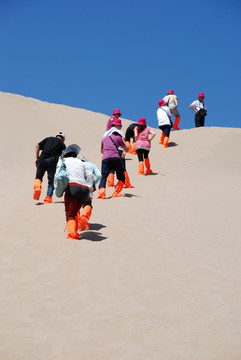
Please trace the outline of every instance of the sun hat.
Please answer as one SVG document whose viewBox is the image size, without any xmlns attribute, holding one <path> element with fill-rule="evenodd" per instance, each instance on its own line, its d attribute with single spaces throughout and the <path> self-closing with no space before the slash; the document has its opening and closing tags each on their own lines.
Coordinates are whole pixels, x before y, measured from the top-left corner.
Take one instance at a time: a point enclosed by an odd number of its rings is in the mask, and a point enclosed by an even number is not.
<svg viewBox="0 0 241 360">
<path fill-rule="evenodd" d="M 87 162 L 88 161 L 85 157 L 80 155 L 78 158 L 79 159 L 83 162 Z"/>
<path fill-rule="evenodd" d="M 198 98 L 201 97 L 205 98 L 205 96 L 203 92 L 201 92 L 198 94 Z"/>
<path fill-rule="evenodd" d="M 158 102 L 159 106 L 160 107 L 161 107 L 166 105 L 166 102 L 162 99 Z"/>
<path fill-rule="evenodd" d="M 63 154 L 64 158 L 67 154 L 73 153 L 77 155 L 76 156 L 78 155 L 81 149 L 77 144 L 73 144 L 69 145 L 63 152 Z"/>
<path fill-rule="evenodd" d="M 121 113 L 119 109 L 114 109 L 112 115 L 120 114 L 121 116 Z"/>
<path fill-rule="evenodd" d="M 58 136 L 63 138 L 65 141 L 65 134 L 60 131 L 60 133 L 59 131 L 56 135 L 57 138 Z"/>
<path fill-rule="evenodd" d="M 122 126 L 122 124 L 121 119 L 118 118 L 114 118 L 113 122 L 112 120 L 112 125 L 117 126 Z"/>
<path fill-rule="evenodd" d="M 139 118 L 138 121 L 137 125 L 146 125 L 146 119 L 144 118 Z"/>
<path fill-rule="evenodd" d="M 174 96 L 174 91 L 172 90 L 168 90 L 167 94 L 170 95 L 168 94 L 173 94 Z"/>
</svg>

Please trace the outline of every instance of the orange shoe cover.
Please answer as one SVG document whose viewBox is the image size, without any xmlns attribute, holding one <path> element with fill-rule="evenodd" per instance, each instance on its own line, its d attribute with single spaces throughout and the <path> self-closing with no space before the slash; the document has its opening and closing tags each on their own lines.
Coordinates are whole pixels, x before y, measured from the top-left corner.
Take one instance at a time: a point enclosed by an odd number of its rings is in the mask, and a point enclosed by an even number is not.
<svg viewBox="0 0 241 360">
<path fill-rule="evenodd" d="M 110 173 L 107 178 L 107 186 L 109 187 L 113 187 L 114 185 L 114 174 L 112 173 Z"/>
<path fill-rule="evenodd" d="M 153 172 L 150 167 L 150 163 L 149 158 L 145 158 L 147 159 L 144 159 L 146 168 L 146 174 L 152 174 Z"/>
<path fill-rule="evenodd" d="M 168 147 L 169 137 L 165 137 L 163 143 L 163 148 L 167 148 Z"/>
<path fill-rule="evenodd" d="M 92 207 L 89 205 L 85 205 L 87 206 L 84 206 L 81 216 L 85 216 L 87 219 L 88 220 L 89 220 L 92 213 Z"/>
<path fill-rule="evenodd" d="M 145 175 L 144 168 L 144 163 L 143 162 L 139 162 L 139 170 L 138 175 Z"/>
<path fill-rule="evenodd" d="M 129 150 L 128 149 L 128 153 L 131 153 L 131 145 L 129 141 L 125 141 L 126 145 L 127 146 Z"/>
<path fill-rule="evenodd" d="M 162 135 L 161 133 L 159 144 L 163 144 L 163 143 L 165 136 L 164 132 L 162 132 Z"/>
<path fill-rule="evenodd" d="M 115 190 L 115 191 L 112 196 L 113 197 L 122 197 L 123 195 L 119 193 L 122 191 L 122 190 L 124 186 L 124 183 L 120 180 L 119 180 L 116 185 Z"/>
<path fill-rule="evenodd" d="M 136 142 L 133 142 L 132 144 L 132 148 L 131 153 L 134 155 L 138 154 L 136 152 Z"/>
<path fill-rule="evenodd" d="M 176 117 L 174 122 L 173 129 L 180 130 L 180 127 L 179 129 L 178 125 L 180 121 L 180 117 L 178 117 L 180 116 Z"/>
<path fill-rule="evenodd" d="M 35 179 L 33 187 L 34 190 L 33 197 L 34 200 L 39 200 L 41 193 L 41 180 L 39 179 Z"/>
<path fill-rule="evenodd" d="M 125 184 L 124 184 L 126 188 L 133 188 L 135 187 L 131 185 L 129 177 L 127 171 L 125 171 Z"/>
<path fill-rule="evenodd" d="M 106 189 L 104 188 L 100 188 L 99 190 L 97 199 L 106 199 Z"/>
<path fill-rule="evenodd" d="M 44 200 L 44 204 L 48 204 L 52 203 L 52 197 L 48 196 L 46 196 Z"/>
<path fill-rule="evenodd" d="M 81 231 L 84 231 L 89 229 L 89 224 L 88 220 L 85 216 L 81 216 L 80 219 L 79 224 L 80 222 L 80 227 Z"/>
<path fill-rule="evenodd" d="M 67 226 L 67 239 L 78 239 L 79 237 L 79 235 L 77 231 L 76 230 L 76 221 L 73 219 L 69 220 L 68 219 Z"/>
<path fill-rule="evenodd" d="M 89 221 L 92 211 L 92 209 L 90 205 L 86 205 L 83 209 L 81 216 L 79 220 L 79 226 L 81 230 L 82 231 L 87 230 L 89 227 Z"/>
</svg>

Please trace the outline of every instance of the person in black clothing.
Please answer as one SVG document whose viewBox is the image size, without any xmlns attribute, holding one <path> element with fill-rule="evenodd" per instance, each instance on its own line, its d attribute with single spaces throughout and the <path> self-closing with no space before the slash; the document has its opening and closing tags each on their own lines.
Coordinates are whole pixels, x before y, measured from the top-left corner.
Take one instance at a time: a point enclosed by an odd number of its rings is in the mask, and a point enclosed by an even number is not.
<svg viewBox="0 0 241 360">
<path fill-rule="evenodd" d="M 133 154 L 136 155 L 136 147 L 134 133 L 134 129 L 137 125 L 137 123 L 131 123 L 126 130 L 125 135 L 125 141 L 129 149 L 129 151 L 128 152 Z M 131 143 L 131 138 L 132 140 L 132 146 Z"/>
<path fill-rule="evenodd" d="M 64 143 L 65 139 L 65 135 L 60 131 L 55 137 L 48 137 L 44 139 L 36 145 L 36 159 L 35 164 L 37 168 L 36 173 L 34 184 L 33 188 L 34 188 L 33 200 L 39 200 L 41 194 L 43 177 L 46 171 L 48 175 L 48 184 L 47 195 L 44 200 L 44 203 L 52 203 L 52 197 L 54 189 L 54 177 L 58 160 L 62 153 L 62 152 L 66 147 Z M 42 151 L 40 157 L 39 154 L 40 150 Z"/>
</svg>

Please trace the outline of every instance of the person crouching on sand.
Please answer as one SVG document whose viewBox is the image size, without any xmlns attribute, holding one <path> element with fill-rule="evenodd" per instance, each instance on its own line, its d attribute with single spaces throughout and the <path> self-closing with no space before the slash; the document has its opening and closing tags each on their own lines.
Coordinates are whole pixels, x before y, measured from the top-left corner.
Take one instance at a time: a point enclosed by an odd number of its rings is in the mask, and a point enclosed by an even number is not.
<svg viewBox="0 0 241 360">
<path fill-rule="evenodd" d="M 107 177 L 113 169 L 116 173 L 118 181 L 116 185 L 115 190 L 112 197 L 118 197 L 122 196 L 120 193 L 124 187 L 125 177 L 124 171 L 119 152 L 118 148 L 122 147 L 125 152 L 128 152 L 128 148 L 123 140 L 122 136 L 123 136 L 121 129 L 122 125 L 121 119 L 115 118 L 112 123 L 112 128 L 104 134 L 101 144 L 102 161 L 102 165 L 101 172 L 102 175 L 99 187 L 98 199 L 106 199 L 106 185 Z"/>
<path fill-rule="evenodd" d="M 67 239 L 79 239 L 78 227 L 79 229 L 79 216 L 78 216 L 80 208 L 84 205 L 89 198 L 89 193 L 92 188 L 93 184 L 93 176 L 92 172 L 88 168 L 80 159 L 76 159 L 80 149 L 78 145 L 72 144 L 67 147 L 63 153 L 63 156 L 65 160 L 66 170 L 69 181 L 68 187 L 65 191 L 64 201 L 65 203 L 65 209 L 67 225 Z"/>
<path fill-rule="evenodd" d="M 146 124 L 146 119 L 144 118 L 139 118 L 138 121 L 137 125 L 134 130 L 136 145 L 136 150 L 139 162 L 139 170 L 138 175 L 144 175 L 153 173 L 151 169 L 150 162 L 148 157 L 151 146 L 151 142 L 155 136 L 156 135 L 154 131 L 149 128 Z M 145 174 L 144 169 L 144 163 L 146 167 L 146 174 Z"/>
<path fill-rule="evenodd" d="M 171 113 L 169 108 L 164 100 L 163 99 L 159 101 L 159 108 L 157 111 L 157 115 L 158 125 L 162 132 L 160 138 L 159 144 L 163 144 L 163 147 L 166 148 L 168 147 L 169 138 L 172 125 L 171 124 Z"/>
</svg>

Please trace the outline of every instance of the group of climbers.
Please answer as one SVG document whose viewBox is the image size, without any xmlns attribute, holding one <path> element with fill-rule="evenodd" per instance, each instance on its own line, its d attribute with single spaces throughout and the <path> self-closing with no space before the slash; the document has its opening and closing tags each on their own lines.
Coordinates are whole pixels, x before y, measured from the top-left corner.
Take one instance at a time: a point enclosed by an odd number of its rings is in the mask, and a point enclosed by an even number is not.
<svg viewBox="0 0 241 360">
<path fill-rule="evenodd" d="M 102 137 L 101 146 L 102 160 L 101 173 L 95 165 L 87 160 L 84 156 L 77 157 L 80 151 L 80 147 L 75 144 L 70 145 L 66 148 L 65 143 L 65 136 L 62 132 L 58 132 L 55 137 L 49 137 L 44 139 L 36 145 L 36 174 L 33 187 L 34 191 L 33 198 L 38 201 L 41 194 L 43 177 L 46 171 L 48 175 L 48 182 L 47 195 L 44 199 L 45 204 L 52 203 L 52 197 L 54 190 L 54 178 L 60 169 L 63 158 L 69 183 L 65 191 L 64 201 L 67 225 L 67 237 L 71 239 L 79 239 L 79 230 L 83 231 L 89 229 L 89 221 L 92 211 L 92 203 L 93 193 L 96 189 L 96 185 L 100 181 L 97 199 L 106 199 L 106 185 L 114 187 L 114 176 L 115 172 L 118 181 L 112 194 L 112 198 L 124 196 L 120 193 L 125 185 L 126 188 L 132 188 L 126 167 L 125 158 L 125 153 L 130 153 L 137 156 L 139 164 L 138 171 L 138 175 L 147 175 L 153 173 L 150 163 L 149 154 L 151 147 L 151 143 L 156 134 L 151 128 L 147 126 L 146 119 L 142 117 L 139 118 L 137 123 L 130 124 L 126 130 L 124 138 L 122 128 L 121 113 L 119 109 L 115 109 L 107 122 L 106 131 Z M 180 115 L 177 109 L 178 104 L 178 100 L 173 90 L 169 90 L 166 96 L 158 102 L 157 119 L 161 134 L 159 144 L 162 144 L 164 148 L 168 147 L 171 128 L 179 130 Z M 195 113 L 195 123 L 196 127 L 204 126 L 204 121 L 207 111 L 204 101 L 204 93 L 198 93 L 198 99 L 189 106 Z M 171 114 L 175 115 L 174 126 L 172 123 Z M 80 212 L 81 206 L 83 207 L 81 215 Z"/>
</svg>

